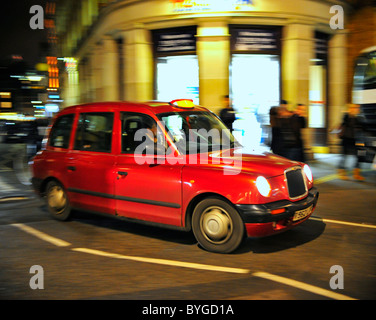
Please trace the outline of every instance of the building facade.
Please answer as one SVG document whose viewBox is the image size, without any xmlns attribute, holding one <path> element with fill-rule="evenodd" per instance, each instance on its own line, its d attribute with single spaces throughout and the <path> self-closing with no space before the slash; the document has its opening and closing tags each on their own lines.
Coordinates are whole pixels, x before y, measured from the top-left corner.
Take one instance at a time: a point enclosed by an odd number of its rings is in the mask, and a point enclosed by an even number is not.
<svg viewBox="0 0 376 320">
<path fill-rule="evenodd" d="M 308 128 L 304 134 L 307 145 L 319 146 L 336 145 L 338 141 L 327 132 L 339 124 L 342 110 L 348 101 L 348 50 L 346 20 L 353 7 L 348 1 L 324 0 L 195 0 L 124 0 L 120 1 L 90 0 L 75 1 L 65 0 L 58 3 L 56 14 L 56 26 L 59 42 L 59 56 L 63 69 L 60 75 L 60 90 L 65 106 L 84 102 L 119 100 L 139 101 L 189 98 L 217 113 L 222 106 L 222 97 L 229 94 L 238 116 L 235 132 L 253 144 L 265 138 L 264 126 L 268 124 L 269 107 L 278 105 L 281 99 L 287 100 L 292 107 L 299 103 L 308 106 Z M 346 25 L 341 28 L 341 18 Z"/>
</svg>

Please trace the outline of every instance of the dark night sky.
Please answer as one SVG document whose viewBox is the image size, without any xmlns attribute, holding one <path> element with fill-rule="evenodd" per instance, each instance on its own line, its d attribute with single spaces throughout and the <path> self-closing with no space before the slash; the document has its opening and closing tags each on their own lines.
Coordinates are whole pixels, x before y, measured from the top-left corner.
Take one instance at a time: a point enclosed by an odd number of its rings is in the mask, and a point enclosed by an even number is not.
<svg viewBox="0 0 376 320">
<path fill-rule="evenodd" d="M 2 61 L 13 54 L 17 54 L 23 56 L 24 60 L 30 67 L 34 67 L 37 62 L 39 62 L 40 42 L 46 42 L 46 29 L 42 30 L 37 29 L 35 30 L 31 29 L 29 23 L 33 14 L 28 13 L 32 5 L 41 5 L 45 11 L 45 4 L 46 0 L 7 0 L 5 1 L 1 1 L 0 12 L 0 61 Z"/>
</svg>

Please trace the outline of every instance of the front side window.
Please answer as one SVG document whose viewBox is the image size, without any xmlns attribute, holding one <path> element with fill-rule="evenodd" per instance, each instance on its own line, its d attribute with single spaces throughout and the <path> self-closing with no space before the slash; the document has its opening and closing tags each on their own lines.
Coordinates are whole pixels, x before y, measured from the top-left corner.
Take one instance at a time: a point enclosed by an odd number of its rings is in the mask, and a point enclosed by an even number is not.
<svg viewBox="0 0 376 320">
<path fill-rule="evenodd" d="M 159 147 L 165 148 L 166 142 L 165 142 L 163 133 L 158 126 L 155 120 L 151 117 L 145 114 L 128 112 L 124 112 L 121 114 L 122 126 L 122 132 L 121 136 L 122 140 L 122 153 L 127 153 L 142 154 L 148 151 L 149 147 L 154 150 Z"/>
<path fill-rule="evenodd" d="M 49 141 L 49 145 L 53 147 L 60 148 L 67 148 L 69 147 L 69 143 L 72 126 L 74 117 L 74 114 L 70 114 L 68 115 L 64 115 L 58 118 L 54 124 L 51 130 Z"/>
<path fill-rule="evenodd" d="M 114 114 L 109 112 L 102 113 L 81 113 L 78 124 L 74 147 L 75 150 L 79 150 L 97 152 L 111 152 L 112 140 L 112 134 Z"/>
</svg>

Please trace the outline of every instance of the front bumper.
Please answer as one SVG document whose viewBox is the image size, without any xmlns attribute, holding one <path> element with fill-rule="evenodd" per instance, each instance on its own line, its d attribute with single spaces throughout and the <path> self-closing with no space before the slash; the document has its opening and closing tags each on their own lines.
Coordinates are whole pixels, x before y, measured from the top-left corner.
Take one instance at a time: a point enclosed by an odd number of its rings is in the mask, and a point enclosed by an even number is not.
<svg viewBox="0 0 376 320">
<path fill-rule="evenodd" d="M 317 189 L 314 187 L 309 190 L 307 197 L 299 201 L 295 202 L 286 200 L 257 205 L 235 205 L 242 218 L 246 228 L 249 237 L 261 237 L 281 232 L 290 229 L 308 219 L 314 210 L 318 201 L 319 193 Z M 299 220 L 293 221 L 293 218 L 296 212 L 310 207 L 312 206 L 311 212 L 306 216 Z M 281 213 L 273 214 L 277 211 L 278 212 L 284 211 Z"/>
</svg>

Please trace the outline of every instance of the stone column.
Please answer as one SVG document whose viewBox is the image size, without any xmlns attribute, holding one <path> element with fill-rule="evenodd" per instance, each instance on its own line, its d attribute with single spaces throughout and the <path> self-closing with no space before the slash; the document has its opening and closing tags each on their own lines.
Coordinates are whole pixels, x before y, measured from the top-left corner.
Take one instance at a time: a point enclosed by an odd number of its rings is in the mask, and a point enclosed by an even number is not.
<svg viewBox="0 0 376 320">
<path fill-rule="evenodd" d="M 230 52 L 230 36 L 227 21 L 211 19 L 199 22 L 197 33 L 197 53 L 199 65 L 200 105 L 204 106 L 210 109 L 214 112 L 218 113 L 222 107 L 223 103 L 223 96 L 229 94 L 229 74 Z"/>
<path fill-rule="evenodd" d="M 103 63 L 103 42 L 99 42 L 95 44 L 93 56 L 93 62 L 92 66 L 93 68 L 92 73 L 93 73 L 92 77 L 93 89 L 93 97 L 94 101 L 103 101 L 104 97 L 103 96 L 103 88 L 102 77 L 103 71 L 102 73 Z"/>
<path fill-rule="evenodd" d="M 133 29 L 122 32 L 123 43 L 124 65 L 125 67 L 123 80 L 125 85 L 125 100 L 134 101 L 147 101 L 153 99 L 153 57 L 151 35 L 149 30 L 145 29 L 144 25 L 140 24 L 135 24 Z"/>
<path fill-rule="evenodd" d="M 101 82 L 102 100 L 106 101 L 119 100 L 119 95 L 118 80 L 119 78 L 118 73 L 119 71 L 118 64 L 117 45 L 115 40 L 111 36 L 107 36 L 101 40 L 102 44 L 102 57 L 101 55 L 102 62 L 100 74 L 101 74 Z"/>
<path fill-rule="evenodd" d="M 314 55 L 314 28 L 309 22 L 297 21 L 292 21 L 283 28 L 282 47 L 282 99 L 287 100 L 290 104 L 294 106 L 299 103 L 305 104 L 308 108 L 309 104 L 309 93 L 310 61 Z M 311 148 L 312 144 L 312 130 L 307 128 L 302 131 L 307 160 L 313 159 L 313 153 Z"/>
<path fill-rule="evenodd" d="M 95 102 L 95 81 L 94 77 L 95 57 L 95 53 L 94 48 L 92 48 L 87 56 L 87 64 L 86 69 L 87 73 L 86 90 L 86 101 L 89 102 Z"/>
<path fill-rule="evenodd" d="M 87 102 L 86 98 L 87 92 L 86 87 L 87 89 L 87 62 L 86 58 L 80 59 L 78 66 L 79 80 L 80 78 L 79 85 L 79 103 L 85 103 Z"/>
<path fill-rule="evenodd" d="M 329 42 L 329 101 L 328 124 L 328 129 L 331 130 L 336 129 L 341 123 L 344 111 L 346 111 L 346 103 L 348 103 L 347 98 L 347 42 L 348 30 L 338 30 Z M 332 153 L 340 153 L 340 139 L 334 134 L 329 134 L 329 139 L 328 144 Z"/>
</svg>

